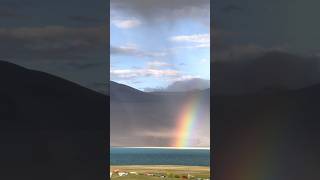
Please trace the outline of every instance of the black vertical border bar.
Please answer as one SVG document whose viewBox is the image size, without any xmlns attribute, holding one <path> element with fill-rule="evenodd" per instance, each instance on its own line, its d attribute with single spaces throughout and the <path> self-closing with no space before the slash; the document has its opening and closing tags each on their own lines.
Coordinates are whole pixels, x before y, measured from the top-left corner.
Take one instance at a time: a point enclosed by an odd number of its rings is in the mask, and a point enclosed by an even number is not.
<svg viewBox="0 0 320 180">
<path fill-rule="evenodd" d="M 215 179 L 214 176 L 215 163 L 214 162 L 214 140 L 213 135 L 214 127 L 213 108 L 213 87 L 214 89 L 213 81 L 214 79 L 212 70 L 215 68 L 213 68 L 214 54 L 214 41 L 213 43 L 214 37 L 214 11 L 213 0 L 210 0 L 210 104 L 209 102 L 210 106 L 210 179 Z"/>
<path fill-rule="evenodd" d="M 107 179 L 110 179 L 109 173 L 110 171 L 110 95 L 109 91 L 110 92 L 110 0 L 106 0 L 107 7 L 106 8 L 106 18 L 105 16 L 106 24 L 106 48 L 107 66 L 106 65 L 107 71 L 105 72 L 109 73 L 109 74 L 106 74 L 107 78 L 106 77 L 107 83 L 106 81 L 107 95 L 107 102 L 106 100 L 107 106 L 107 110 L 108 118 L 106 121 L 107 126 L 106 129 L 106 136 L 105 138 L 107 139 L 106 143 L 104 147 L 106 147 L 106 154 L 105 158 L 106 158 L 105 166 L 108 166 L 105 168 L 106 172 L 105 175 Z"/>
</svg>

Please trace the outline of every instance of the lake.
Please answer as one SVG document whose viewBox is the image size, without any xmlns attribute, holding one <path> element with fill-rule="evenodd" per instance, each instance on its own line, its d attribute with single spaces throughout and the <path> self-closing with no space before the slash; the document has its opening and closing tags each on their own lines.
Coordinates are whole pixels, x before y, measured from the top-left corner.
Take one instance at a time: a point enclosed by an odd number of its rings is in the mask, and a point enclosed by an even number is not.
<svg viewBox="0 0 320 180">
<path fill-rule="evenodd" d="M 115 147 L 111 147 L 110 152 L 110 164 L 113 165 L 176 165 L 199 166 L 210 166 L 210 149 L 182 149 L 160 148 L 135 148 Z"/>
</svg>

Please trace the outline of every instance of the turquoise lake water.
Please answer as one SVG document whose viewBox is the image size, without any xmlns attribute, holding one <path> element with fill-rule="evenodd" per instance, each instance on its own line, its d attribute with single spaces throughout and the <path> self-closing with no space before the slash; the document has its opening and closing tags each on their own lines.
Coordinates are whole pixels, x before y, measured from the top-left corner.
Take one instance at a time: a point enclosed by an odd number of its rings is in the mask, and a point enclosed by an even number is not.
<svg viewBox="0 0 320 180">
<path fill-rule="evenodd" d="M 110 164 L 113 165 L 179 165 L 202 166 L 210 166 L 210 150 L 204 149 L 177 149 L 155 148 L 134 148 L 112 147 L 110 150 Z"/>
</svg>

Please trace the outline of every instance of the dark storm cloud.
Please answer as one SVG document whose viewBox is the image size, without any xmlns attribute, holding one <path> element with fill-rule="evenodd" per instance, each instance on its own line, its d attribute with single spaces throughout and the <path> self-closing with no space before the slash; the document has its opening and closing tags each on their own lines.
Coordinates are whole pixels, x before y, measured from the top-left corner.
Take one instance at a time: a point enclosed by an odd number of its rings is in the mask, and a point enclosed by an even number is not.
<svg viewBox="0 0 320 180">
<path fill-rule="evenodd" d="M 60 26 L 46 26 L 44 27 L 30 27 L 8 28 L 0 28 L 0 39 L 1 37 L 0 45 L 2 52 L 0 58 L 5 59 L 19 59 L 24 58 L 25 60 L 32 59 L 32 60 L 39 59 L 53 59 L 57 60 L 70 59 L 86 58 L 104 48 L 104 28 L 97 27 L 75 28 Z"/>
<path fill-rule="evenodd" d="M 13 9 L 17 9 L 25 7 L 30 6 L 33 4 L 32 1 L 21 0 L 17 1 L 13 0 L 4 0 L 0 2 L 0 6 L 3 8 L 11 8 L 13 11 Z"/>
<path fill-rule="evenodd" d="M 214 62 L 212 72 L 213 75 L 214 93 L 244 93 L 264 91 L 280 91 L 290 89 L 296 89 L 306 87 L 320 82 L 320 59 L 317 57 L 310 57 L 294 55 L 282 52 L 265 52 L 255 57 L 239 59 L 231 61 L 224 61 Z"/>
<path fill-rule="evenodd" d="M 0 59 L 14 63 L 28 68 L 49 73 L 72 81 L 86 87 L 99 91 L 90 85 L 96 82 L 101 83 L 106 81 L 107 67 L 107 56 L 108 28 L 106 27 L 108 18 L 107 11 L 109 2 L 105 1 L 95 0 L 90 1 L 84 0 L 57 0 L 53 1 L 47 0 L 2 0 L 0 3 L 0 52 Z"/>
<path fill-rule="evenodd" d="M 223 42 L 220 43 L 222 44 L 218 44 L 214 47 L 215 53 L 213 59 L 214 62 L 219 61 L 229 61 L 240 60 L 251 59 L 259 56 L 266 53 L 275 51 L 288 52 L 287 48 L 288 49 L 285 45 L 281 46 L 269 47 L 264 47 L 257 44 L 223 44 Z"/>
<path fill-rule="evenodd" d="M 28 6 L 32 4 L 29 2 L 24 2 L 22 1 L 21 3 L 8 1 L 3 1 L 5 2 L 0 2 L 0 20 L 7 20 L 5 19 L 12 20 L 19 20 L 28 19 L 32 18 L 32 16 L 25 14 L 21 12 L 21 8 L 25 7 L 23 6 Z M 1 24 L 4 25 L 6 24 Z"/>
<path fill-rule="evenodd" d="M 166 20 L 170 21 L 181 18 L 208 18 L 209 13 L 210 1 L 208 0 L 160 0 L 162 1 L 156 0 L 111 0 L 111 10 L 120 11 L 121 13 L 134 15 L 149 20 L 161 19 L 163 18 Z"/>
<path fill-rule="evenodd" d="M 234 31 L 237 29 L 233 29 L 233 31 L 223 30 L 225 29 L 219 29 L 218 27 L 213 30 L 213 48 L 214 52 L 213 57 L 213 61 L 226 61 L 243 59 L 255 57 L 267 52 L 278 51 L 283 51 L 283 52 L 287 51 L 288 46 L 287 48 L 286 44 L 282 45 L 267 47 L 262 44 L 260 44 L 249 42 L 240 42 L 236 40 L 243 38 L 241 37 L 245 35 L 244 33 Z"/>
<path fill-rule="evenodd" d="M 102 64 L 90 62 L 81 63 L 77 63 L 73 61 L 66 64 L 70 65 L 69 66 L 75 69 L 80 70 L 94 68 Z"/>
<path fill-rule="evenodd" d="M 320 82 L 320 74 L 319 59 L 317 55 L 319 52 L 319 33 L 320 26 L 314 22 L 317 16 L 319 1 L 314 1 L 309 3 L 288 1 L 261 1 L 247 0 L 239 1 L 228 0 L 224 1 L 217 1 L 213 4 L 215 9 L 213 28 L 214 28 L 213 41 L 213 67 L 212 72 L 216 92 L 225 92 L 241 93 L 257 91 L 263 89 L 289 89 L 306 87 Z"/>
<path fill-rule="evenodd" d="M 14 19 L 12 18 L 19 19 L 23 19 L 30 18 L 32 17 L 28 17 L 12 10 L 8 9 L 0 8 L 0 20 L 3 19 Z"/>
<path fill-rule="evenodd" d="M 288 50 L 293 53 L 310 53 L 318 51 L 319 43 L 318 39 L 319 35 L 320 26 L 316 23 L 317 19 L 318 6 L 320 5 L 320 1 L 313 1 L 305 4 L 303 1 L 289 1 L 291 0 L 277 1 L 273 0 L 267 1 L 243 0 L 239 1 L 228 0 L 224 1 L 216 1 L 213 6 L 216 10 L 214 14 L 214 21 L 215 27 L 227 31 L 231 31 L 241 33 L 242 35 L 232 40 L 227 41 L 239 44 L 255 44 L 261 47 L 271 47 L 280 46 L 287 43 L 289 48 Z M 220 10 L 231 4 L 234 6 L 245 7 L 242 12 L 235 15 L 233 13 L 227 14 Z"/>
<path fill-rule="evenodd" d="M 102 20 L 101 19 L 101 18 L 90 16 L 76 15 L 72 15 L 74 16 L 69 16 L 68 19 L 81 23 L 88 23 L 86 24 L 90 23 L 88 24 L 97 23 L 101 23 L 104 21 Z"/>
</svg>

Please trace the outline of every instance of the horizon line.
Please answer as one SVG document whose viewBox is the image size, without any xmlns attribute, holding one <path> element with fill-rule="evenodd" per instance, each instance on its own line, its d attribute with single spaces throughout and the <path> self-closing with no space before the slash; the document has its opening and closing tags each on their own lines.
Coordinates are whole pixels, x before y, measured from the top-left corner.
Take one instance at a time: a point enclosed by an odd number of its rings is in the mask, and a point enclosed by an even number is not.
<svg viewBox="0 0 320 180">
<path fill-rule="evenodd" d="M 131 146 L 133 147 L 127 146 L 128 147 L 124 146 L 109 146 L 112 148 L 141 148 L 156 149 L 197 149 L 210 150 L 210 147 L 135 147 Z"/>
</svg>

